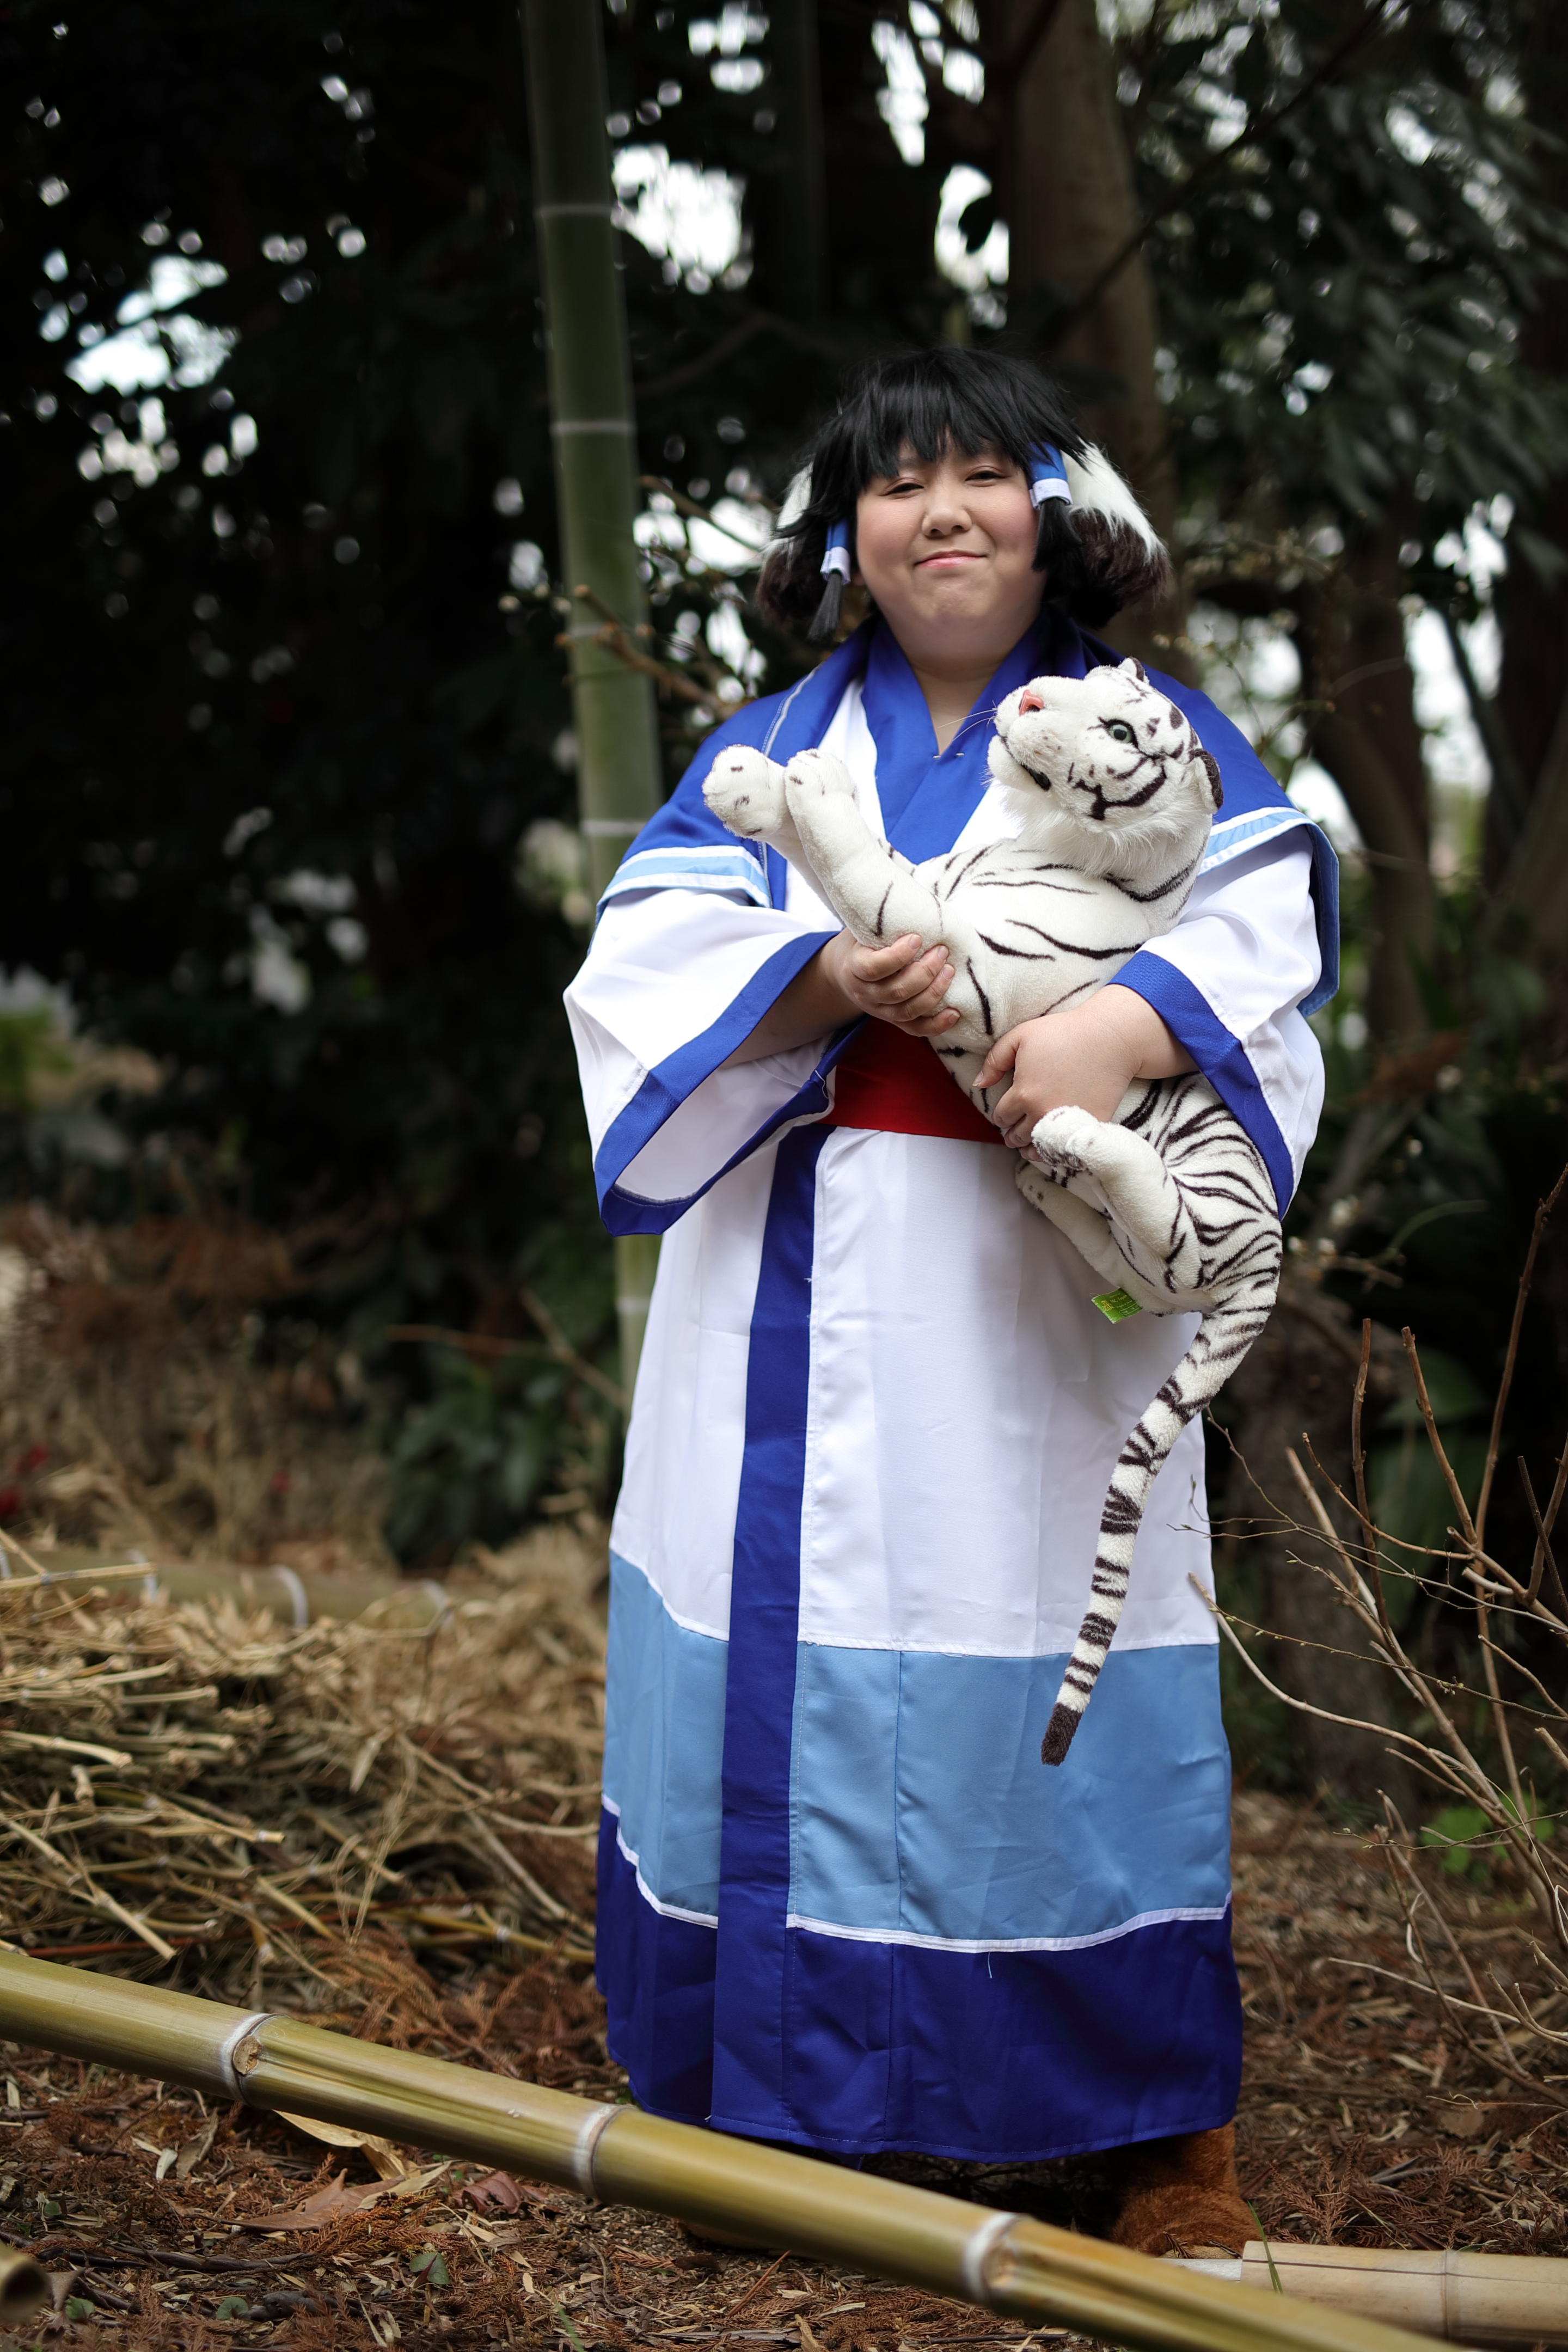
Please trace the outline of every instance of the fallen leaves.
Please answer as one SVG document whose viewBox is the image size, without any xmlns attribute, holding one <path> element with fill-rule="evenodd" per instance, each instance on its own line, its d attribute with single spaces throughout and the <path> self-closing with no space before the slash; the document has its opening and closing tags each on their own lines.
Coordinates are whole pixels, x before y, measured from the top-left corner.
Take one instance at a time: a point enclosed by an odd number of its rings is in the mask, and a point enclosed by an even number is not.
<svg viewBox="0 0 1568 2352">
<path fill-rule="evenodd" d="M 451 2168 L 448 2163 L 439 2163 L 421 2170 L 404 2173 L 373 2186 L 345 2186 L 347 2172 L 341 2172 L 296 2207 L 241 2217 L 240 2227 L 263 2231 L 313 2231 L 363 2212 L 384 2199 L 412 2197 L 422 2193 Z"/>
</svg>

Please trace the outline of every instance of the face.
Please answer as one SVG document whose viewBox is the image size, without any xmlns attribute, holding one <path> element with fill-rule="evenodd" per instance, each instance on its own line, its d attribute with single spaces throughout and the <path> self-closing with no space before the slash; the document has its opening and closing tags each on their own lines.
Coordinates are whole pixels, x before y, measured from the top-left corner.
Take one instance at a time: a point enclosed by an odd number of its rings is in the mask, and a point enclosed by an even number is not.
<svg viewBox="0 0 1568 2352">
<path fill-rule="evenodd" d="M 911 661 L 957 665 L 982 659 L 1000 659 L 1036 620 L 1044 593 L 1044 576 L 1033 570 L 1037 522 L 1024 471 L 994 448 L 965 454 L 950 449 L 935 461 L 921 460 L 906 445 L 897 472 L 871 481 L 857 506 L 858 573 Z"/>
</svg>

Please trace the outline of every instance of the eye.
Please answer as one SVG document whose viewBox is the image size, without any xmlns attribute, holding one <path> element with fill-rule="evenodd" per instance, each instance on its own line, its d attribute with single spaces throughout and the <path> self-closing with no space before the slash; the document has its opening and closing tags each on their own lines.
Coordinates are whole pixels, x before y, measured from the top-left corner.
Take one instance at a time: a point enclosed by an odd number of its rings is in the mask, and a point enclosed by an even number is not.
<svg viewBox="0 0 1568 2352">
<path fill-rule="evenodd" d="M 1136 743 L 1136 739 L 1133 730 L 1125 722 L 1119 720 L 1107 721 L 1107 732 L 1114 741 L 1128 743 Z"/>
</svg>

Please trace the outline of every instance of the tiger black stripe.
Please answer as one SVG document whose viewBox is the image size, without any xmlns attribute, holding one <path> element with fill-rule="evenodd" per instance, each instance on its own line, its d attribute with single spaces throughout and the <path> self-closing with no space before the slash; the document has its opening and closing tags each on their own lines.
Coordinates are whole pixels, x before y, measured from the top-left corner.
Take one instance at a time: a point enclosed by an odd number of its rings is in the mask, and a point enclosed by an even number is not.
<svg viewBox="0 0 1568 2352">
<path fill-rule="evenodd" d="M 1272 1189 L 1260 1158 L 1233 1116 L 1197 1075 L 1149 1085 L 1135 1095 L 1114 1130 L 1118 1142 L 1101 1155 L 1109 1163 L 1126 1138 L 1157 1158 L 1164 1198 L 1152 1218 L 1147 1200 L 1139 1216 L 1119 1216 L 1114 1171 L 1096 1169 L 1065 1147 L 1047 1171 L 1052 1183 L 1070 1190 L 1096 1209 L 1138 1296 L 1168 1300 L 1176 1311 L 1200 1305 L 1205 1310 L 1198 1334 L 1127 1439 L 1113 1473 L 1104 1505 L 1087 1611 L 1065 1671 L 1041 1747 L 1042 1762 L 1057 1767 L 1065 1760 L 1115 1635 L 1130 1586 L 1132 1556 L 1150 1492 L 1181 1431 L 1211 1400 L 1263 1329 L 1275 1300 L 1281 1240 Z M 1037 1131 L 1037 1148 L 1046 1158 L 1048 1120 Z M 1026 1171 L 1019 1181 L 1039 1204 Z"/>
</svg>

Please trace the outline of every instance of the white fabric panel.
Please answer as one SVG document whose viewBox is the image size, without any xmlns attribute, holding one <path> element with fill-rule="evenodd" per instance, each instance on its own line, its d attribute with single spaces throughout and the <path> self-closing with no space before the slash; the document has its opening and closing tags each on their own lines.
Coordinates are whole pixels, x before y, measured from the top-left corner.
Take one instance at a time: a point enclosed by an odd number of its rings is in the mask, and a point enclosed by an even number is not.
<svg viewBox="0 0 1568 2352">
<path fill-rule="evenodd" d="M 611 1535 L 612 1549 L 643 1570 L 678 1622 L 692 1631 L 727 1639 L 732 1549 L 743 1444 L 750 1328 L 777 1146 L 771 1142 L 722 1181 L 664 1235 L 628 1431 L 624 1476 Z"/>
<path fill-rule="evenodd" d="M 1200 876 L 1177 928 L 1144 949 L 1179 970 L 1205 999 L 1220 1022 L 1242 1043 L 1288 1150 L 1298 1182 L 1321 1112 L 1325 1083 L 1321 1051 L 1307 1020 L 1294 1009 L 1316 984 L 1321 967 L 1310 892 L 1311 852 L 1299 829 Z"/>
<path fill-rule="evenodd" d="M 818 1161 L 810 1403 L 802 1538 L 801 1638 L 828 1644 L 1000 1656 L 1049 1655 L 1070 1649 L 1085 1609 L 1105 1492 L 1121 1446 L 1196 1331 L 1198 1318 L 1140 1316 L 1112 1327 L 1090 1302 L 1103 1284 L 1055 1227 L 1020 1199 L 1012 1154 L 986 1145 L 845 1129 L 831 1135 Z M 1201 1425 L 1182 1437 L 1151 1496 L 1117 1643 L 1121 1649 L 1215 1641 L 1213 1622 L 1186 1577 L 1209 1578 Z"/>
<path fill-rule="evenodd" d="M 876 781 L 876 745 L 864 713 L 862 682 L 858 678 L 850 682 L 822 740 L 820 749 L 841 761 L 856 782 L 858 808 L 868 829 L 879 838 L 886 838 Z M 790 865 L 785 901 L 787 912 L 808 928 L 842 929 L 837 916 L 805 877 Z"/>
<path fill-rule="evenodd" d="M 819 1160 L 811 1402 L 803 1527 L 802 1637 L 831 1645 L 1014 1658 L 1068 1650 L 1084 1611 L 1104 1493 L 1119 1447 L 1189 1340 L 1196 1319 L 1141 1316 L 1111 1327 L 1089 1303 L 1101 1280 L 1015 1191 L 1012 1156 L 997 1147 L 835 1129 Z M 679 1624 L 725 1637 L 752 1308 L 776 1146 L 769 1142 L 717 1185 L 665 1235 L 612 1540 L 617 1554 L 644 1571 Z M 672 889 L 612 902 L 568 997 L 595 1146 L 656 1065 L 715 1024 L 769 955 L 787 940 L 837 926 L 813 889 L 791 869 L 785 910 L 766 910 L 705 891 Z M 1285 836 L 1201 877 L 1179 927 L 1151 948 L 1182 971 L 1245 1046 L 1298 1166 L 1322 1100 L 1321 1056 L 1297 1004 L 1318 976 L 1307 849 Z M 1151 1496 L 1117 1648 L 1213 1643 L 1214 1623 L 1186 1579 L 1209 1585 L 1201 1427 L 1185 1431 Z M 822 1043 L 710 1076 L 625 1171 L 626 1188 L 648 1198 L 681 1199 L 709 1179 L 805 1083 Z M 846 694 L 824 742 L 855 774 L 867 820 L 880 832 L 873 747 L 858 686 Z M 1004 836 L 1016 821 L 992 787 L 959 836 L 964 847 Z"/>
<path fill-rule="evenodd" d="M 1197 1318 L 1142 1316 L 1112 1327 L 1090 1303 L 1100 1279 L 1015 1190 L 1012 1155 L 994 1146 L 844 1129 L 828 1136 L 818 1165 L 810 1413 L 803 1511 L 801 1635 L 809 1642 L 982 1655 L 1052 1655 L 1069 1650 L 1083 1612 L 1105 1492 L 1120 1445 L 1189 1341 Z M 677 1623 L 720 1639 L 727 1636 L 732 1542 L 743 1448 L 749 1332 L 776 1146 L 771 1144 L 726 1178 L 664 1237 L 611 1546 L 647 1574 Z M 1151 1496 L 1118 1647 L 1214 1642 L 1215 1627 L 1186 1578 L 1211 1589 L 1201 1426 L 1184 1432 Z"/>
</svg>

